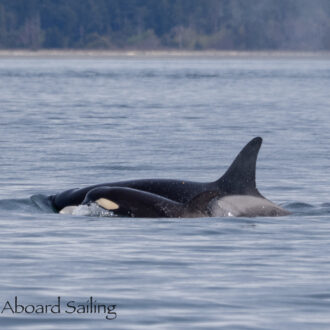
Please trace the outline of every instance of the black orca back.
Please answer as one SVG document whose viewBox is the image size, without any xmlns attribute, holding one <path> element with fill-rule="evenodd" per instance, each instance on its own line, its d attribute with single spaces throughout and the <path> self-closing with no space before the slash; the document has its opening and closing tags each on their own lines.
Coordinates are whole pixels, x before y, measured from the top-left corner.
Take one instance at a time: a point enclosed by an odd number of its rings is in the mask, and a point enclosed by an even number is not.
<svg viewBox="0 0 330 330">
<path fill-rule="evenodd" d="M 85 188 L 68 190 L 49 197 L 55 209 L 60 210 L 67 206 L 78 205 L 82 203 L 87 193 L 91 190 L 101 186 L 114 187 L 119 187 L 130 188 L 158 195 L 179 203 L 186 203 L 199 194 L 209 191 L 218 191 L 219 197 L 231 194 L 244 195 L 250 195 L 262 197 L 256 187 L 255 177 L 257 156 L 263 140 L 259 137 L 256 137 L 247 144 L 238 155 L 224 175 L 218 180 L 214 182 L 195 182 L 182 180 L 162 179 L 146 179 L 107 183 L 90 186 Z"/>
</svg>

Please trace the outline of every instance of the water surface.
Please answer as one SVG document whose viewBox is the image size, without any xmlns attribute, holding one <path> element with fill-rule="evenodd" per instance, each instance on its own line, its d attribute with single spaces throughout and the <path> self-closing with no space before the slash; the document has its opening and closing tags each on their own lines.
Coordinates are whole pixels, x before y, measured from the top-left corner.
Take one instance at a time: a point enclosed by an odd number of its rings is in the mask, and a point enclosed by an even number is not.
<svg viewBox="0 0 330 330">
<path fill-rule="evenodd" d="M 23 304 L 55 304 L 59 295 L 63 304 L 61 314 L 13 314 L 7 310 L 0 314 L 0 323 L 8 329 L 43 329 L 48 328 L 97 329 L 220 329 L 328 329 L 330 325 L 330 205 L 329 193 L 330 142 L 330 62 L 328 58 L 262 58 L 254 57 L 232 58 L 99 58 L 0 58 L 1 107 L 0 112 L 1 147 L 0 176 L 0 249 L 1 253 L 0 308 L 8 301 L 13 302 L 16 295 Z M 43 201 L 43 197 L 67 189 L 105 182 L 141 178 L 175 178 L 198 181 L 211 181 L 221 176 L 244 145 L 256 135 L 264 138 L 257 165 L 257 186 L 265 196 L 294 212 L 290 216 L 275 218 L 126 219 L 91 216 L 56 215 Z M 103 313 L 64 313 L 65 304 L 70 301 L 85 304 L 91 296 L 99 303 L 116 304 L 117 318 L 109 322 Z"/>
</svg>

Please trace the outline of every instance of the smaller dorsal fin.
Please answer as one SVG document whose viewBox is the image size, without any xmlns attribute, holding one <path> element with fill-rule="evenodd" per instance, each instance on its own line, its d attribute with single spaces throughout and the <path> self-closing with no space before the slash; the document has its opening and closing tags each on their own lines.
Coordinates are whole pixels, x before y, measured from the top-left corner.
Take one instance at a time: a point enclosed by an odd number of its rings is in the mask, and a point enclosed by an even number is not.
<svg viewBox="0 0 330 330">
<path fill-rule="evenodd" d="M 226 172 L 217 182 L 219 186 L 220 191 L 226 194 L 233 194 L 261 196 L 259 192 L 256 187 L 256 164 L 258 153 L 262 143 L 262 137 L 256 137 L 249 142 L 241 151 L 237 156 L 229 168 Z"/>
</svg>

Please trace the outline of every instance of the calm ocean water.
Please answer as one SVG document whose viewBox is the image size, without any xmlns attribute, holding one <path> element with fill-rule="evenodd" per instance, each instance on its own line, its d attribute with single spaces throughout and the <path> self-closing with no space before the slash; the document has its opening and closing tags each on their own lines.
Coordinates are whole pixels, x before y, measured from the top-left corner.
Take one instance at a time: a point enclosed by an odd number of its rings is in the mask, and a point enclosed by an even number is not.
<svg viewBox="0 0 330 330">
<path fill-rule="evenodd" d="M 263 329 L 330 329 L 330 59 L 325 57 L 305 58 L 185 58 L 138 58 L 22 58 L 0 58 L 0 139 L 1 143 L 0 166 L 0 324 L 7 329 Z M 44 197 L 66 189 L 111 181 L 141 178 L 179 178 L 196 181 L 211 181 L 221 176 L 244 145 L 256 135 L 264 138 L 257 165 L 257 186 L 265 196 L 292 211 L 292 215 L 278 218 L 125 219 L 78 215 L 73 216 L 54 214 L 44 202 Z M 15 306 L 15 296 L 21 305 L 56 305 L 60 296 L 60 313 L 13 313 L 8 306 Z M 110 314 L 86 311 L 90 296 L 95 304 L 115 304 L 116 320 L 106 320 Z"/>
</svg>

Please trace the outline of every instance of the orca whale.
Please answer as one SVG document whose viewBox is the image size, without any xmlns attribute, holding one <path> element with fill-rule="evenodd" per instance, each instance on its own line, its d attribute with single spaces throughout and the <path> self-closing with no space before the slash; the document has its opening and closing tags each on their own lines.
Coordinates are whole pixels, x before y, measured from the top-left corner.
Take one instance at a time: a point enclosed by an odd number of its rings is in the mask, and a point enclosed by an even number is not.
<svg viewBox="0 0 330 330">
<path fill-rule="evenodd" d="M 221 197 L 218 191 L 206 191 L 199 194 L 186 203 L 182 203 L 174 201 L 156 194 L 130 188 L 120 187 L 111 187 L 103 186 L 92 189 L 87 193 L 82 205 L 88 205 L 94 203 L 106 210 L 111 211 L 113 215 L 117 216 L 128 217 L 160 218 L 164 217 L 169 218 L 187 218 L 202 217 L 247 216 L 251 217 L 256 216 L 277 216 L 289 214 L 286 210 L 263 198 L 253 196 L 233 195 Z M 62 209 L 61 213 L 71 213 L 72 207 Z"/>
<path fill-rule="evenodd" d="M 212 216 L 211 204 L 209 204 L 219 193 L 215 191 L 207 191 L 200 194 L 195 197 L 187 203 L 182 203 L 174 201 L 156 194 L 151 193 L 135 189 L 122 187 L 111 187 L 102 186 L 93 189 L 87 193 L 82 205 L 88 205 L 92 203 L 95 203 L 104 209 L 112 212 L 112 215 L 128 217 L 166 218 L 199 217 Z M 62 213 L 67 213 L 65 208 Z"/>
<path fill-rule="evenodd" d="M 168 179 L 145 179 L 99 184 L 79 189 L 71 189 L 49 197 L 54 209 L 61 213 L 70 213 L 75 206 L 95 202 L 105 209 L 112 211 L 115 215 L 141 217 L 179 217 L 212 216 L 278 216 L 290 214 L 289 212 L 271 202 L 261 195 L 256 186 L 255 175 L 257 158 L 262 142 L 262 138 L 256 137 L 249 142 L 240 152 L 224 175 L 214 182 L 198 182 Z"/>
</svg>

